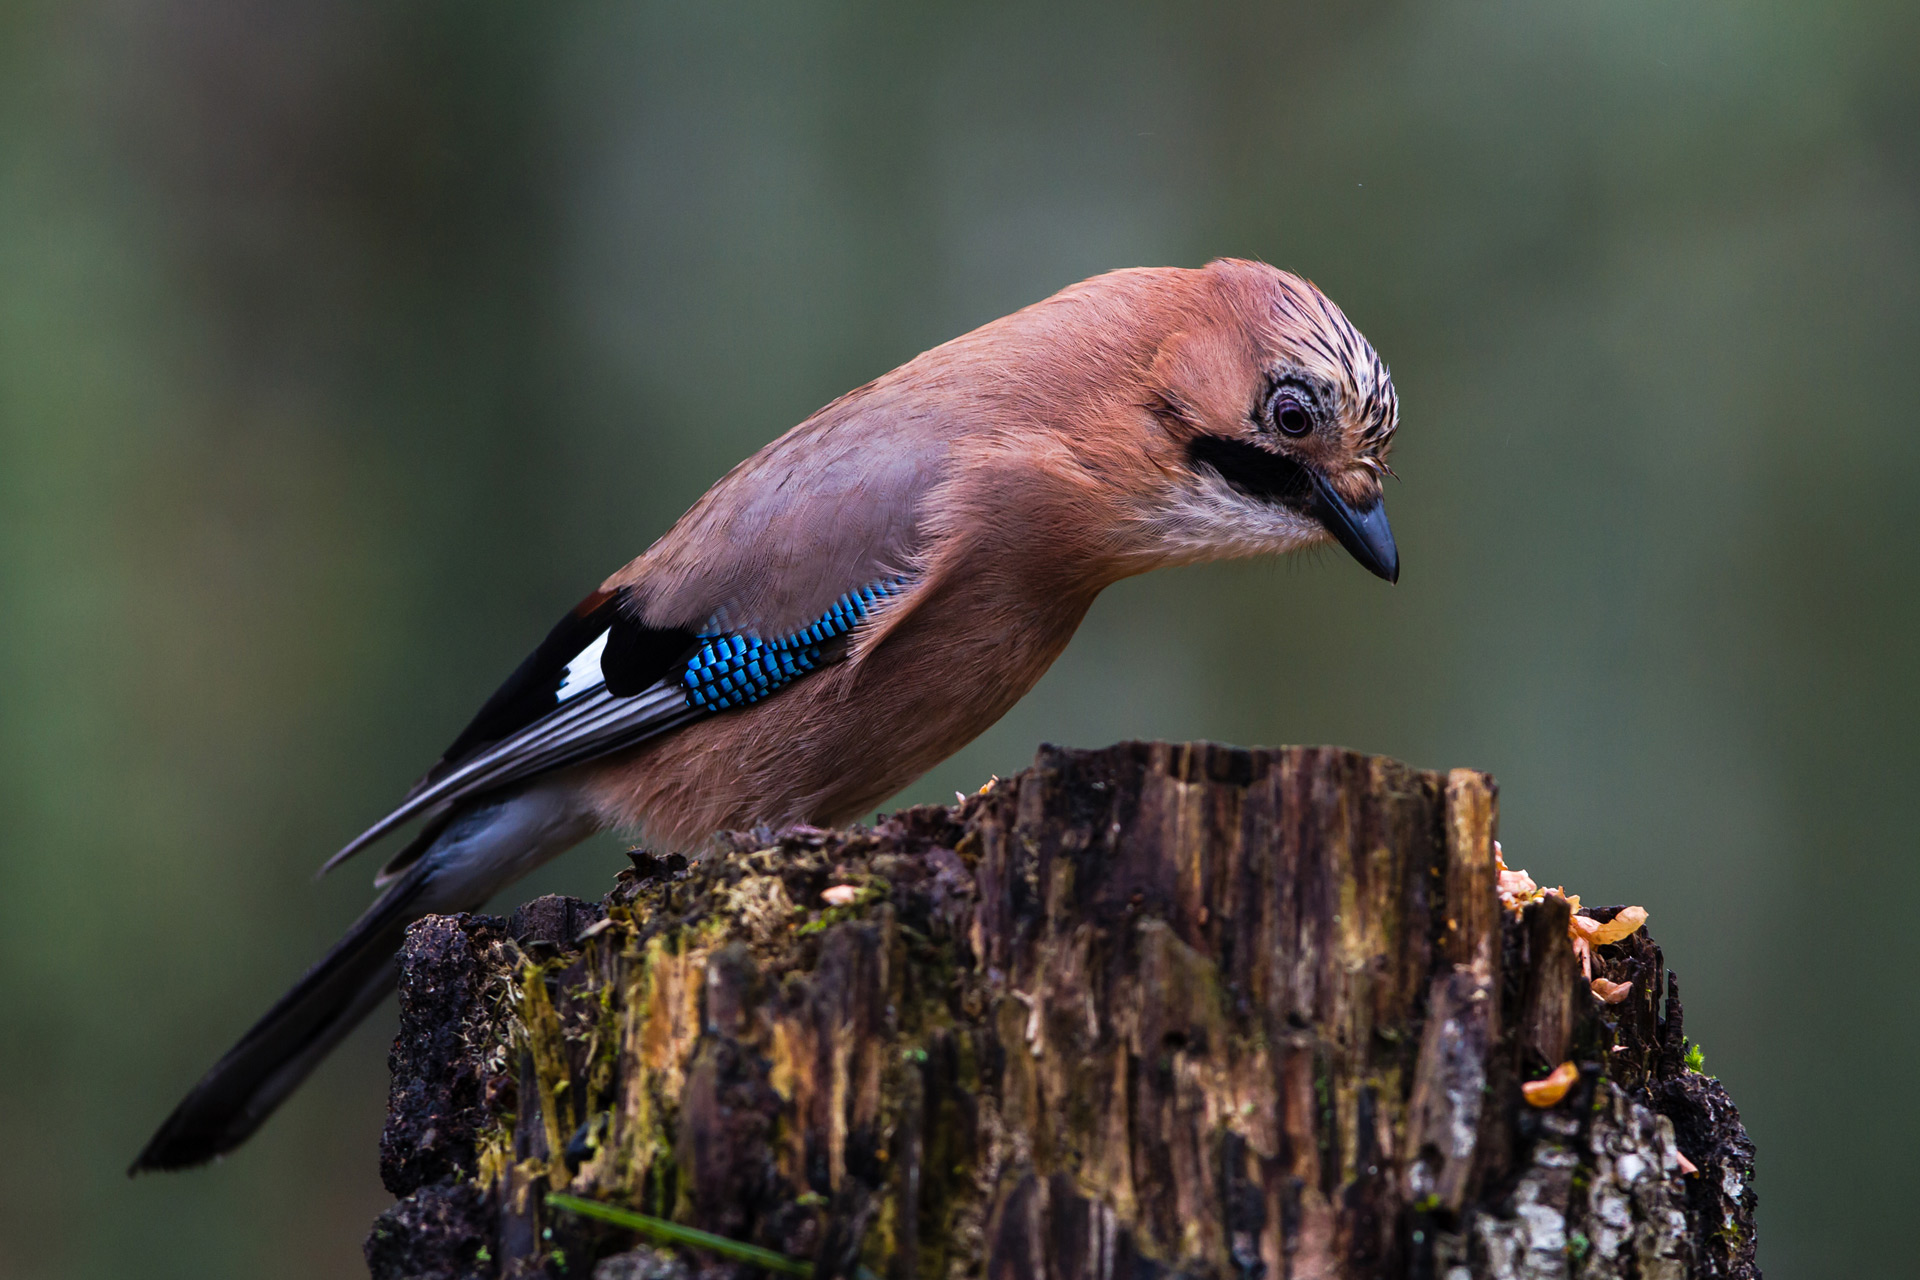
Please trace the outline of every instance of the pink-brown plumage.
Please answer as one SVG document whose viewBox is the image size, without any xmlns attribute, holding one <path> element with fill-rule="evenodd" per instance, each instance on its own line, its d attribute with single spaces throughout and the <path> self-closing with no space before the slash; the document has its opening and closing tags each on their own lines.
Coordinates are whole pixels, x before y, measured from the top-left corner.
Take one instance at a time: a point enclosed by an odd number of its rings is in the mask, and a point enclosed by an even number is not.
<svg viewBox="0 0 1920 1280">
<path fill-rule="evenodd" d="M 469 909 L 598 828 L 629 827 L 657 846 L 693 850 L 721 829 L 857 818 L 987 728 L 1032 687 L 1067 644 L 1098 592 L 1123 577 L 1165 565 L 1286 551 L 1334 537 L 1380 577 L 1397 578 L 1398 559 L 1379 494 L 1398 411 L 1384 364 L 1336 308 L 1310 284 L 1261 264 L 1222 260 L 1199 270 L 1139 269 L 1099 276 L 936 348 L 835 401 L 728 473 L 656 543 L 565 616 L 398 807 L 334 857 L 336 861 L 416 820 L 422 832 L 387 865 L 384 895 L 188 1095 L 135 1163 L 135 1169 L 189 1166 L 238 1145 L 393 983 L 392 955 L 407 922 L 429 912 Z"/>
<path fill-rule="evenodd" d="M 1195 430 L 1239 430 L 1275 351 L 1315 361 L 1342 384 L 1365 345 L 1316 289 L 1259 263 L 1219 262 L 1201 270 L 1137 269 L 1100 276 L 938 347 L 829 405 L 727 475 L 658 543 L 603 584 L 638 591 L 648 623 L 697 626 L 710 620 L 774 635 L 802 624 L 851 585 L 899 572 L 918 580 L 856 636 L 850 660 L 753 707 L 699 723 L 582 770 L 582 783 L 600 817 L 669 847 L 693 848 L 715 831 L 768 823 L 840 823 L 864 813 L 982 732 L 1029 690 L 1063 649 L 1098 592 L 1120 578 L 1171 563 L 1235 554 L 1239 547 L 1171 542 L 1152 514 L 1189 471 L 1182 447 Z M 1369 423 L 1315 445 L 1350 501 L 1378 491 L 1377 473 L 1349 459 Z M 1366 403 L 1372 384 L 1353 388 L 1355 406 Z M 1250 538 L 1246 551 L 1279 549 Z"/>
</svg>

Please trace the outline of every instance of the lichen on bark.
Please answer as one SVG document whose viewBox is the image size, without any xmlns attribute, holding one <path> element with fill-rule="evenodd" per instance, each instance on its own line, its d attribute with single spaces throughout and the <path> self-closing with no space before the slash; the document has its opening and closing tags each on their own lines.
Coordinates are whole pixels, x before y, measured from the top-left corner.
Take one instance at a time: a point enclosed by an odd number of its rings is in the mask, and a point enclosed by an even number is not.
<svg viewBox="0 0 1920 1280">
<path fill-rule="evenodd" d="M 1635 986 L 1619 1006 L 1594 1000 L 1572 959 L 1564 900 L 1503 914 L 1494 892 L 1495 790 L 1483 774 L 1431 774 L 1351 752 L 1131 744 L 1091 754 L 1044 749 L 1035 768 L 951 807 L 907 810 L 867 830 L 747 834 L 695 863 L 640 854 L 601 907 L 545 898 L 507 922 L 465 916 L 424 921 L 409 935 L 385 1174 L 400 1202 L 368 1242 L 375 1276 L 614 1275 L 676 1264 L 622 1232 L 546 1208 L 548 1189 L 605 1200 L 809 1261 L 818 1276 L 1208 1276 L 1639 1277 L 1752 1276 L 1752 1150 L 1723 1091 L 1681 1063 L 1679 995 L 1645 931 L 1597 951 L 1598 973 Z M 1518 1085 L 1571 1058 L 1581 1080 L 1554 1108 L 1522 1105 Z M 696 1250 L 677 1259 L 692 1275 L 748 1274 Z"/>
</svg>

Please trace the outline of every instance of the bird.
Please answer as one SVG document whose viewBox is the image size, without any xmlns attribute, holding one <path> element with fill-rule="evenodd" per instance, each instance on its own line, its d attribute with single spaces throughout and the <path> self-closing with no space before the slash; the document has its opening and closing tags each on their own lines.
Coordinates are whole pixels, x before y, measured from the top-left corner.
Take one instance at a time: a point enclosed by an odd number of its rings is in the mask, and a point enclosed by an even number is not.
<svg viewBox="0 0 1920 1280">
<path fill-rule="evenodd" d="M 830 403 L 729 471 L 653 544 L 568 611 L 394 809 L 332 856 L 325 870 L 411 826 L 416 831 L 378 871 L 374 903 L 191 1090 L 139 1154 L 129 1173 L 191 1167 L 236 1149 L 393 987 L 406 927 L 421 916 L 477 910 L 497 892 L 597 831 L 621 828 L 655 849 L 698 853 L 721 831 L 855 821 L 988 728 L 1040 679 L 1106 586 L 1151 569 L 1339 544 L 1373 574 L 1395 583 L 1400 565 L 1382 494 L 1400 411 L 1387 365 L 1328 297 L 1308 280 L 1258 261 L 1222 258 L 1197 268 L 1129 268 L 1098 275 L 932 349 Z"/>
</svg>

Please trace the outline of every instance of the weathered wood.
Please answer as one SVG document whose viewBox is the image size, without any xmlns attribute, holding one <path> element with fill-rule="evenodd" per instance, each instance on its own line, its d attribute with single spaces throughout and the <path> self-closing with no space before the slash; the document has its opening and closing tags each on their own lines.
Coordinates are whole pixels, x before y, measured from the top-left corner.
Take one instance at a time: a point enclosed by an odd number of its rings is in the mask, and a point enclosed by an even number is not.
<svg viewBox="0 0 1920 1280">
<path fill-rule="evenodd" d="M 546 1208 L 549 1188 L 612 1202 L 811 1261 L 818 1276 L 1133 1277 L 1752 1277 L 1752 1150 L 1723 1091 L 1684 1066 L 1677 989 L 1645 931 L 1597 951 L 1596 973 L 1635 984 L 1625 1003 L 1604 1006 L 1588 991 L 1569 943 L 1563 900 L 1505 913 L 1495 896 L 1495 788 L 1483 774 L 1434 774 L 1337 750 L 1240 751 L 1208 745 L 1130 744 L 1091 754 L 1044 749 L 1035 768 L 950 808 L 909 809 L 869 831 L 759 833 L 695 864 L 638 854 L 602 908 L 545 898 L 506 921 L 464 916 L 423 921 L 409 934 L 383 1175 L 401 1202 L 377 1224 L 367 1250 L 375 1277 L 747 1275 L 713 1255 L 636 1249 L 632 1235 Z M 1524 1105 L 1518 1086 L 1570 1057 L 1581 1078 L 1555 1107 Z"/>
</svg>

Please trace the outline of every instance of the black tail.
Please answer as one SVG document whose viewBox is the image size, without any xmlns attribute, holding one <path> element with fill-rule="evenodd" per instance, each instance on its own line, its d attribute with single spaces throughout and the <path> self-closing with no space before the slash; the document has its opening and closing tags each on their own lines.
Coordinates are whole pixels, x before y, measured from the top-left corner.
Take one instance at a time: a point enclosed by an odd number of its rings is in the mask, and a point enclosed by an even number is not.
<svg viewBox="0 0 1920 1280">
<path fill-rule="evenodd" d="M 193 1167 L 231 1150 L 247 1139 L 324 1057 L 395 985 L 397 956 L 407 926 L 416 918 L 429 867 L 419 862 L 372 905 L 336 945 L 285 994 L 199 1082 L 156 1132 L 128 1172 Z"/>
</svg>

